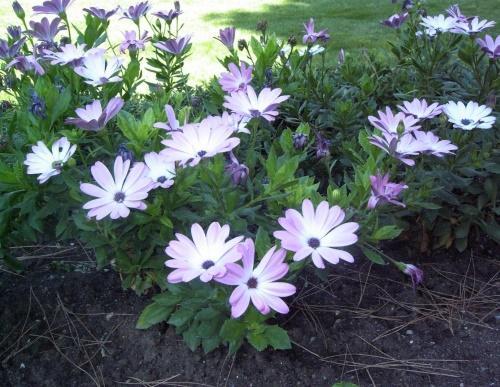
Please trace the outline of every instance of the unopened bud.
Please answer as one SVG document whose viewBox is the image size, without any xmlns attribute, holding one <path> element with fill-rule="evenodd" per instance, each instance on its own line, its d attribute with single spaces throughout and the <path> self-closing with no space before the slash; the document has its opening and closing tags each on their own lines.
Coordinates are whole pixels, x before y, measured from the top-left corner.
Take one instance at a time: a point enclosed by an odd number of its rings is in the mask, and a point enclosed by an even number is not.
<svg viewBox="0 0 500 387">
<path fill-rule="evenodd" d="M 12 7 L 16 15 L 19 19 L 24 20 L 26 15 L 24 10 L 18 1 L 13 1 L 12 6 Z"/>
</svg>

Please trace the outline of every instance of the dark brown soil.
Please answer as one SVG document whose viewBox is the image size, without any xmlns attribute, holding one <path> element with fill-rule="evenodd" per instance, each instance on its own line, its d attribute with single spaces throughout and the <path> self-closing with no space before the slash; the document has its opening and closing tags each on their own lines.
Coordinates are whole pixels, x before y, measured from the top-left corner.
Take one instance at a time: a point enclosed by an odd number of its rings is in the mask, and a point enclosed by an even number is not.
<svg viewBox="0 0 500 387">
<path fill-rule="evenodd" d="M 122 290 L 118 275 L 112 271 L 95 271 L 85 256 L 64 264 L 48 265 L 46 258 L 38 260 L 23 277 L 0 272 L 0 385 L 5 386 L 83 386 L 100 385 L 115 386 L 129 384 L 156 386 L 198 384 L 218 386 L 329 386 L 340 381 L 349 381 L 364 386 L 500 386 L 500 366 L 499 262 L 468 252 L 455 257 L 443 253 L 430 257 L 415 257 L 411 259 L 423 268 L 426 276 L 424 285 L 414 291 L 408 278 L 391 267 L 371 265 L 363 260 L 353 265 L 339 265 L 330 269 L 327 281 L 321 281 L 310 271 L 301 277 L 300 292 L 293 302 L 291 314 L 281 321 L 288 330 L 294 343 L 293 350 L 257 352 L 246 345 L 232 358 L 224 347 L 206 356 L 200 351 L 192 353 L 170 327 L 162 324 L 145 332 L 134 329 L 137 316 L 148 302 L 148 297 L 139 297 L 130 291 Z"/>
</svg>

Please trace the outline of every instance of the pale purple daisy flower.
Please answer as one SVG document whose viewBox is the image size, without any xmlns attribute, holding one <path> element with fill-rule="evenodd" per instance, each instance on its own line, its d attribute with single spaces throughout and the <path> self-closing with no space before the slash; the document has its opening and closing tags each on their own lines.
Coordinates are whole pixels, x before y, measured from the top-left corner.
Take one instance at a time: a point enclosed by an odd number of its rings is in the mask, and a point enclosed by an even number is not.
<svg viewBox="0 0 500 387">
<path fill-rule="evenodd" d="M 167 12 L 161 11 L 152 14 L 155 16 L 165 21 L 169 24 L 175 19 L 179 17 L 182 13 L 180 10 L 180 5 L 179 7 L 177 6 L 178 2 L 176 2 L 176 8 L 172 9 Z"/>
<path fill-rule="evenodd" d="M 7 27 L 7 31 L 13 40 L 18 41 L 22 38 L 21 33 L 22 35 L 22 30 L 20 26 L 14 26 L 12 25 Z"/>
<path fill-rule="evenodd" d="M 240 91 L 246 91 L 247 85 L 249 85 L 252 79 L 252 75 L 253 67 L 241 62 L 240 67 L 233 63 L 230 63 L 228 66 L 229 72 L 221 73 L 220 77 L 218 81 L 221 86 L 223 90 L 230 93 Z"/>
<path fill-rule="evenodd" d="M 404 273 L 410 276 L 414 288 L 424 281 L 424 271 L 412 264 L 407 264 L 402 262 L 398 262 L 397 265 L 403 273 Z"/>
<path fill-rule="evenodd" d="M 8 42 L 4 39 L 0 39 L 0 58 L 5 60 L 10 59 L 18 55 L 20 51 L 26 40 L 25 36 L 19 40 L 15 42 L 14 42 L 10 47 Z"/>
<path fill-rule="evenodd" d="M 405 164 L 411 166 L 415 165 L 415 161 L 410 158 L 411 157 L 419 154 L 424 151 L 423 145 L 419 142 L 409 133 L 401 136 L 383 131 L 381 132 L 382 136 L 373 135 L 368 138 L 370 143 L 380 148 L 393 157 L 399 160 Z"/>
<path fill-rule="evenodd" d="M 495 117 L 491 115 L 492 109 L 484 105 L 480 105 L 476 102 L 470 101 L 466 105 L 460 101 L 458 103 L 451 101 L 444 105 L 443 106 L 443 111 L 448 117 L 448 121 L 453 124 L 453 128 L 459 128 L 465 130 L 471 130 L 475 128 L 486 129 L 490 129 L 495 122 Z"/>
<path fill-rule="evenodd" d="M 153 184 L 151 189 L 155 189 L 159 187 L 163 188 L 167 188 L 171 187 L 174 183 L 175 173 L 175 163 L 170 161 L 160 154 L 153 152 L 145 154 L 144 159 L 146 166 L 147 164 L 148 170 L 146 176 L 151 179 Z"/>
<path fill-rule="evenodd" d="M 144 175 L 148 167 L 143 163 L 136 163 L 130 169 L 130 160 L 125 161 L 120 157 L 116 157 L 114 164 L 114 177 L 103 163 L 99 161 L 94 164 L 91 168 L 92 175 L 99 186 L 88 183 L 81 183 L 80 186 L 81 191 L 88 195 L 98 198 L 90 201 L 84 204 L 83 208 L 90 210 L 87 215 L 89 218 L 96 217 L 96 220 L 101 220 L 109 215 L 111 219 L 126 218 L 130 213 L 130 209 L 146 210 L 146 204 L 142 201 L 147 198 L 149 190 L 151 189 L 151 180 Z"/>
<path fill-rule="evenodd" d="M 285 216 L 278 219 L 279 224 L 285 229 L 273 233 L 274 237 L 280 240 L 282 248 L 294 252 L 293 261 L 300 261 L 311 255 L 315 266 L 319 268 L 325 268 L 323 259 L 333 264 L 338 264 L 340 259 L 350 262 L 355 260 L 350 253 L 336 248 L 352 245 L 359 239 L 355 233 L 359 227 L 359 223 L 351 222 L 341 224 L 345 217 L 345 212 L 338 206 L 330 207 L 327 201 L 322 201 L 315 210 L 311 201 L 307 199 L 302 202 L 302 215 L 296 209 L 289 209 L 285 212 Z"/>
<path fill-rule="evenodd" d="M 409 15 L 410 14 L 407 12 L 395 14 L 380 23 L 384 25 L 391 28 L 396 28 L 394 29 L 400 28 L 403 23 L 405 22 Z"/>
<path fill-rule="evenodd" d="M 198 277 L 204 282 L 208 282 L 214 278 L 218 279 L 224 276 L 227 272 L 226 265 L 237 261 L 241 258 L 241 254 L 236 247 L 243 238 L 241 235 L 226 242 L 230 232 L 230 228 L 227 224 L 221 227 L 219 223 L 215 222 L 208 227 L 206 234 L 201 226 L 196 223 L 191 226 L 191 232 L 192 240 L 182 234 L 178 233 L 176 235 L 177 240 L 172 240 L 165 250 L 166 254 L 172 258 L 164 262 L 167 267 L 175 269 L 168 275 L 167 279 L 169 283 L 189 282 Z"/>
<path fill-rule="evenodd" d="M 448 15 L 454 18 L 458 21 L 467 21 L 469 18 L 464 15 L 461 11 L 458 5 L 459 4 L 455 4 L 451 6 L 450 6 L 446 11 Z"/>
<path fill-rule="evenodd" d="M 248 85 L 246 91 L 241 91 L 233 93 L 229 96 L 225 96 L 225 102 L 223 106 L 237 114 L 243 117 L 254 118 L 261 117 L 269 121 L 273 121 L 279 113 L 277 110 L 278 105 L 290 97 L 287 95 L 281 95 L 281 89 L 279 88 L 274 89 L 264 88 L 257 96 L 252 86 Z"/>
<path fill-rule="evenodd" d="M 65 120 L 65 124 L 74 125 L 82 129 L 92 131 L 99 131 L 104 128 L 107 123 L 114 117 L 117 115 L 124 105 L 124 100 L 116 96 L 115 98 L 111 99 L 103 111 L 100 100 L 95 100 L 90 104 L 87 105 L 83 108 L 76 109 L 75 112 L 79 118 L 69 118 Z"/>
<path fill-rule="evenodd" d="M 90 8 L 85 8 L 82 10 L 97 18 L 104 22 L 106 22 L 119 11 L 119 7 L 117 7 L 109 11 L 106 11 L 105 9 L 94 7 L 88 7 Z"/>
<path fill-rule="evenodd" d="M 228 285 L 238 286 L 233 291 L 229 299 L 231 307 L 231 314 L 233 318 L 237 318 L 244 314 L 248 307 L 251 301 L 254 306 L 260 313 L 265 315 L 270 313 L 271 309 L 279 313 L 284 314 L 289 313 L 289 308 L 282 298 L 293 295 L 296 291 L 296 287 L 291 284 L 277 281 L 282 278 L 288 273 L 289 267 L 284 261 L 286 256 L 285 250 L 272 247 L 264 256 L 254 269 L 255 253 L 255 248 L 254 243 L 251 239 L 247 239 L 242 243 L 238 247 L 242 255 L 242 259 L 243 267 L 235 263 L 228 263 L 226 266 L 227 272 L 225 276 L 215 281 Z"/>
<path fill-rule="evenodd" d="M 165 51 L 173 55 L 179 55 L 185 52 L 189 46 L 189 44 L 191 37 L 189 35 L 182 37 L 178 37 L 174 39 L 168 39 L 165 41 L 160 41 L 154 44 L 155 47 L 163 51 Z"/>
<path fill-rule="evenodd" d="M 408 133 L 419 128 L 418 119 L 412 116 L 406 116 L 404 113 L 400 112 L 394 115 L 390 107 L 386 107 L 385 113 L 382 111 L 378 111 L 378 117 L 372 116 L 368 117 L 369 122 L 375 127 L 379 129 L 388 133 L 395 134 L 400 133 L 401 130 L 404 133 Z"/>
<path fill-rule="evenodd" d="M 500 35 L 498 35 L 493 41 L 493 38 L 489 35 L 485 35 L 484 40 L 480 38 L 476 39 L 476 43 L 480 46 L 481 50 L 491 59 L 495 59 L 500 58 Z"/>
<path fill-rule="evenodd" d="M 79 64 L 85 55 L 86 54 L 85 50 L 86 46 L 85 44 L 77 45 L 69 44 L 60 47 L 60 51 L 55 52 L 48 50 L 44 50 L 45 58 L 51 60 L 51 65 L 70 65 L 74 66 Z"/>
<path fill-rule="evenodd" d="M 463 22 L 457 22 L 456 26 L 453 30 L 453 32 L 462 34 L 471 35 L 479 33 L 488 28 L 494 27 L 496 23 L 493 21 L 483 20 L 479 20 L 478 16 L 471 19 L 471 20 Z"/>
<path fill-rule="evenodd" d="M 208 116 L 206 119 L 211 121 L 212 126 L 216 126 L 227 127 L 238 133 L 244 133 L 249 134 L 250 132 L 247 126 L 248 122 L 250 121 L 250 117 L 243 117 L 238 114 L 234 113 L 229 113 L 225 111 L 219 116 Z"/>
<path fill-rule="evenodd" d="M 151 37 L 148 36 L 148 32 L 144 31 L 141 37 L 139 39 L 135 31 L 126 31 L 122 34 L 124 34 L 124 39 L 120 45 L 120 52 L 123 53 L 127 50 L 131 52 L 135 52 L 140 50 L 144 50 L 147 41 L 151 40 Z"/>
<path fill-rule="evenodd" d="M 31 30 L 28 31 L 32 36 L 44 42 L 53 43 L 56 36 L 59 32 L 66 29 L 66 26 L 60 25 L 61 19 L 56 17 L 51 22 L 45 17 L 43 17 L 40 22 L 30 21 Z"/>
<path fill-rule="evenodd" d="M 74 68 L 74 70 L 77 74 L 86 79 L 85 82 L 93 86 L 100 86 L 108 83 L 119 82 L 123 79 L 116 75 L 120 71 L 122 67 L 123 60 L 117 57 L 113 57 L 109 59 L 106 59 L 103 51 L 98 49 L 90 52 L 83 58 L 83 64 Z"/>
<path fill-rule="evenodd" d="M 198 124 L 190 124 L 184 125 L 182 131 L 171 133 L 171 138 L 161 142 L 167 147 L 160 152 L 171 161 L 178 161 L 181 166 L 189 165 L 190 166 L 195 166 L 204 158 L 209 158 L 214 156 L 219 153 L 224 153 L 229 151 L 236 147 L 240 142 L 239 138 L 231 137 L 234 133 L 233 128 L 214 126 L 211 120 L 204 119 Z"/>
<path fill-rule="evenodd" d="M 398 206 L 405 207 L 405 204 L 397 200 L 402 191 L 408 188 L 406 184 L 393 183 L 389 181 L 389 174 L 382 175 L 378 174 L 374 176 L 370 176 L 371 188 L 371 196 L 369 199 L 367 207 L 370 209 L 374 208 L 385 203 L 390 203 Z"/>
<path fill-rule="evenodd" d="M 52 177 L 60 174 L 64 165 L 76 151 L 76 145 L 71 145 L 65 136 L 54 142 L 50 151 L 42 141 L 38 141 L 36 145 L 32 146 L 32 153 L 27 154 L 24 164 L 28 166 L 27 171 L 28 174 L 38 174 L 37 179 L 41 185 Z"/>
<path fill-rule="evenodd" d="M 167 104 L 165 106 L 165 110 L 167 118 L 167 123 L 161 123 L 159 122 L 152 125 L 156 128 L 163 129 L 167 131 L 180 131 L 181 129 L 179 122 L 176 118 L 175 112 L 174 111 L 171 105 Z"/>
<path fill-rule="evenodd" d="M 408 115 L 411 115 L 420 120 L 430 119 L 435 117 L 442 113 L 442 108 L 438 103 L 434 103 L 429 106 L 425 99 L 420 100 L 415 97 L 411 102 L 407 101 L 403 101 L 403 105 L 398 105 L 399 110 Z"/>
<path fill-rule="evenodd" d="M 130 6 L 125 10 L 123 12 L 123 18 L 126 18 L 131 20 L 137 23 L 141 17 L 145 16 L 150 9 L 151 7 L 148 1 L 144 1 L 139 3 L 135 5 Z"/>
<path fill-rule="evenodd" d="M 8 68 L 13 67 L 24 73 L 31 71 L 38 75 L 44 75 L 45 71 L 41 65 L 37 61 L 40 60 L 33 55 L 29 55 L 27 56 L 18 56 L 13 60 L 5 67 Z"/>
<path fill-rule="evenodd" d="M 457 147 L 448 140 L 441 140 L 435 135 L 431 132 L 415 131 L 411 134 L 413 134 L 422 147 L 422 152 L 425 153 L 431 154 L 438 157 L 443 157 L 446 155 L 451 154 L 458 149 Z"/>
<path fill-rule="evenodd" d="M 42 5 L 33 6 L 32 8 L 35 13 L 40 14 L 50 14 L 61 15 L 65 13 L 67 7 L 75 0 L 47 0 L 42 3 Z"/>
<path fill-rule="evenodd" d="M 306 44 L 313 44 L 317 42 L 319 40 L 325 42 L 329 40 L 330 36 L 327 29 L 322 30 L 318 32 L 315 32 L 315 24 L 313 18 L 310 18 L 308 22 L 304 24 L 305 32 L 304 36 L 303 37 L 303 43 Z"/>
<path fill-rule="evenodd" d="M 228 28 L 220 29 L 219 32 L 219 37 L 215 39 L 217 39 L 223 44 L 231 51 L 234 47 L 235 35 L 235 31 L 236 31 L 235 27 L 226 27 Z"/>
</svg>

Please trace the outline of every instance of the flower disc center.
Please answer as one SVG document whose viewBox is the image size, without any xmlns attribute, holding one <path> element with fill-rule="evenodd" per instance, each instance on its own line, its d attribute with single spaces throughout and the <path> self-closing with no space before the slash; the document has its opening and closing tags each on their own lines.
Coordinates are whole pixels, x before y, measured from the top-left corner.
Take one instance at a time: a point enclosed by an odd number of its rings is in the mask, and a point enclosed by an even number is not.
<svg viewBox="0 0 500 387">
<path fill-rule="evenodd" d="M 307 243 L 310 247 L 315 249 L 316 248 L 320 246 L 320 240 L 317 238 L 310 238 Z"/>
<path fill-rule="evenodd" d="M 206 270 L 215 265 L 215 263 L 211 260 L 207 260 L 202 263 L 202 268 Z"/>
<path fill-rule="evenodd" d="M 207 153 L 206 151 L 202 150 L 200 150 L 197 154 L 200 158 L 205 156 Z"/>
<path fill-rule="evenodd" d="M 247 286 L 250 288 L 256 288 L 258 284 L 258 282 L 256 278 L 255 277 L 251 277 L 247 282 Z"/>
<path fill-rule="evenodd" d="M 122 192 L 118 192 L 116 193 L 115 193 L 114 197 L 114 201 L 119 202 L 117 203 L 121 203 L 123 202 L 125 198 L 125 194 Z"/>
</svg>

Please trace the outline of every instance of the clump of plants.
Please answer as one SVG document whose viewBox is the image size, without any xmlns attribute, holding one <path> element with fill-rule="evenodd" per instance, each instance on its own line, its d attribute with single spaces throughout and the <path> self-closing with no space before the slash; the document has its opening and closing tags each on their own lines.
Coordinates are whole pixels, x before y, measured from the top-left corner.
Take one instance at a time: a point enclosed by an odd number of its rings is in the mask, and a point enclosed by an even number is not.
<svg viewBox="0 0 500 387">
<path fill-rule="evenodd" d="M 338 63 L 330 64 L 325 60 L 331 34 L 316 27 L 313 18 L 305 23 L 301 45 L 296 38 L 280 41 L 263 22 L 258 25 L 259 36 L 240 40 L 234 27 L 223 28 L 217 38 L 227 49 L 227 55 L 219 60 L 225 70 L 202 87 L 191 87 L 183 64 L 191 49 L 190 37 L 182 32 L 180 3 L 167 12 L 152 12 L 147 1 L 121 9 L 84 8 L 85 24 L 81 30 L 70 24 L 66 12 L 70 0 L 50 0 L 34 7 L 34 20 L 30 20 L 17 0 L 12 6 L 22 26 L 9 26 L 7 38 L 0 40 L 2 90 L 0 174 L 0 255 L 14 270 L 23 270 L 8 248 L 20 243 L 78 239 L 94 252 L 99 268 L 110 265 L 121 275 L 124 288 L 152 295 L 152 302 L 138 318 L 137 327 L 143 330 L 163 321 L 174 326 L 190 348 L 208 352 L 225 343 L 235 352 L 245 340 L 258 350 L 291 348 L 290 340 L 275 315 L 288 313 L 301 270 L 313 270 L 320 276 L 330 266 L 367 258 L 377 264 L 392 263 L 417 285 L 423 281 L 423 272 L 402 257 L 391 257 L 378 249 L 382 241 L 418 235 L 411 240 L 423 250 L 453 246 L 462 252 L 470 242 L 486 236 L 498 243 L 499 150 L 495 108 L 499 85 L 500 38 L 481 34 L 495 23 L 463 15 L 457 5 L 447 10 L 447 15 L 425 16 L 421 5 L 405 8 L 382 23 L 400 32 L 390 44 L 395 58 L 383 62 L 369 54 L 338 53 Z M 108 32 L 118 14 L 131 21 L 120 42 L 112 42 Z"/>
</svg>

